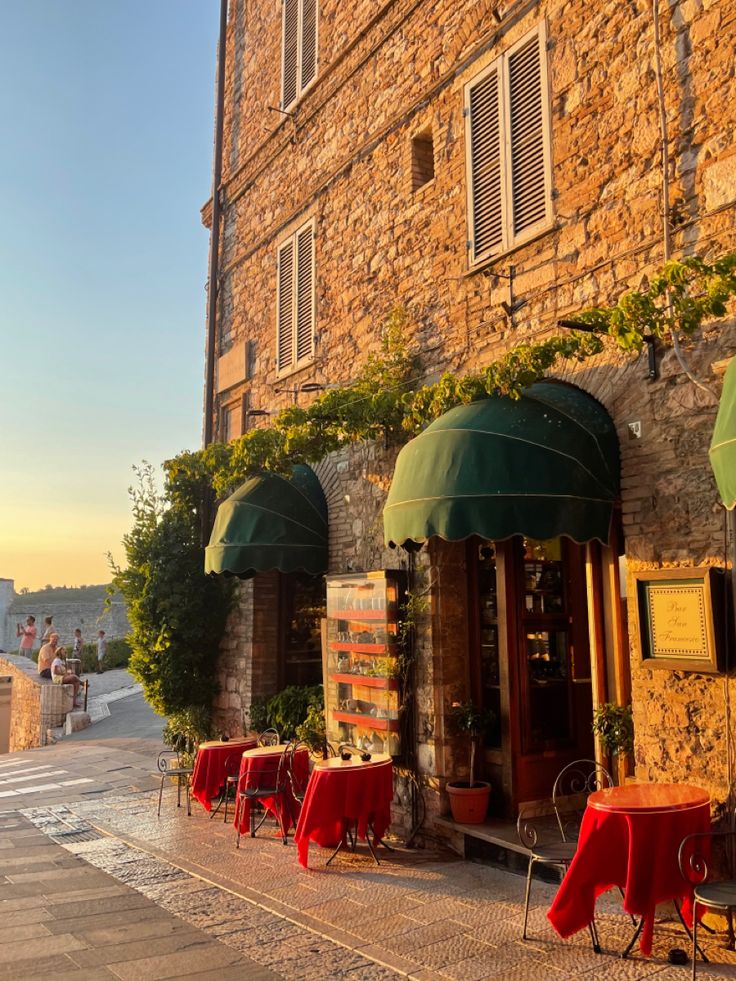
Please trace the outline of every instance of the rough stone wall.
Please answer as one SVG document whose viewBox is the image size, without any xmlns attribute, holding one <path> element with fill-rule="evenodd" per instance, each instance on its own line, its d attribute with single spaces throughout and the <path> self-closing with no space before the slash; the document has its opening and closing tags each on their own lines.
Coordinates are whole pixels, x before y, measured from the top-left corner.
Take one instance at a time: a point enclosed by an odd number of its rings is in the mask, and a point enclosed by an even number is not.
<svg viewBox="0 0 736 981">
<path fill-rule="evenodd" d="M 397 303 L 408 308 L 426 379 L 445 369 L 462 373 L 483 366 L 512 346 L 557 332 L 557 322 L 590 305 L 610 303 L 660 268 L 663 256 L 658 119 L 651 6 L 643 0 L 621 5 L 611 0 L 517 3 L 502 7 L 500 25 L 488 0 L 441 0 L 429 6 L 413 0 L 319 4 L 319 77 L 290 118 L 270 111 L 280 96 L 280 26 L 276 7 L 238 0 L 231 5 L 227 99 L 221 311 L 218 355 L 247 340 L 255 341 L 255 375 L 222 395 L 227 401 L 249 390 L 252 406 L 276 410 L 292 399 L 279 388 L 275 365 L 276 247 L 309 217 L 316 218 L 317 342 L 315 361 L 282 383 L 293 388 L 302 382 L 347 383 L 379 342 L 381 322 Z M 716 392 L 709 397 L 690 382 L 671 353 L 659 354 L 660 378 L 648 381 L 645 357 L 626 357 L 612 347 L 585 365 L 560 365 L 555 374 L 600 398 L 614 419 L 621 443 L 623 526 L 629 568 L 722 562 L 722 517 L 707 457 L 720 384 L 710 367 L 736 349 L 734 321 L 725 321 L 684 346 L 693 373 Z M 544 18 L 548 27 L 554 226 L 534 240 L 478 269 L 468 269 L 463 85 Z M 671 160 L 674 255 L 718 255 L 736 244 L 736 105 L 732 97 L 736 6 L 732 0 L 676 0 L 662 10 L 662 55 Z M 705 783 L 721 798 L 725 735 L 722 679 L 643 670 L 633 614 L 630 641 L 639 774 Z M 394 461 L 377 447 L 357 447 L 326 461 L 319 473 L 330 504 L 330 571 L 392 567 L 399 559 L 383 548 L 379 515 Z M 423 723 L 440 742 L 425 739 L 424 762 L 439 775 L 453 765 L 438 703 L 461 678 L 461 654 L 438 624 L 426 643 L 422 679 Z M 412 192 L 410 148 L 412 135 L 432 130 L 435 178 Z M 455 617 L 433 593 L 433 616 Z M 641 440 L 629 439 L 629 422 L 642 422 Z"/>
<path fill-rule="evenodd" d="M 0 673 L 12 678 L 9 753 L 45 745 L 47 730 L 62 725 L 67 715 L 73 709 L 73 687 L 69 685 L 55 685 L 49 680 L 39 678 L 35 664 L 28 659 L 10 656 L 0 658 Z"/>
<path fill-rule="evenodd" d="M 0 640 L 0 646 L 9 651 L 17 650 L 16 623 L 25 621 L 27 615 L 35 615 L 38 632 L 36 648 L 40 646 L 44 616 L 52 615 L 54 629 L 59 633 L 60 643 L 68 649 L 72 646 L 75 628 L 80 627 L 85 642 L 95 642 L 99 630 L 104 628 L 108 639 L 126 637 L 130 630 L 125 604 L 120 600 L 115 600 L 106 610 L 103 601 L 85 602 L 46 602 L 40 605 L 28 601 L 22 596 L 16 596 L 0 624 L 4 629 L 4 642 Z"/>
</svg>

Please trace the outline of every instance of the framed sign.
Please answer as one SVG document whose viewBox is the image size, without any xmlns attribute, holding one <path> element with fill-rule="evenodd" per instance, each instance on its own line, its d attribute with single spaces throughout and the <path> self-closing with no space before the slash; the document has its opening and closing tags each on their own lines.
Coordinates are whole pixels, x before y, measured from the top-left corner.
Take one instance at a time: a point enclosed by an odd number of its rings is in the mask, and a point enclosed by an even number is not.
<svg viewBox="0 0 736 981">
<path fill-rule="evenodd" d="M 710 567 L 697 567 L 635 572 L 642 663 L 647 667 L 708 673 L 719 673 L 724 662 L 726 578 L 724 571 Z"/>
</svg>

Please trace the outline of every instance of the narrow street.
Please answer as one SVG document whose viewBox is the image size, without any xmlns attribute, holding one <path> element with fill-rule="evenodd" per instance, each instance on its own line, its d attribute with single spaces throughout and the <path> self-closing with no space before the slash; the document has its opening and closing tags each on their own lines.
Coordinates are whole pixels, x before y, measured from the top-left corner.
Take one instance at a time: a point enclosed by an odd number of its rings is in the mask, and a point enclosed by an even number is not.
<svg viewBox="0 0 736 981">
<path fill-rule="evenodd" d="M 362 848 L 325 866 L 329 852 L 312 847 L 309 872 L 299 867 L 292 841 L 285 849 L 271 828 L 235 847 L 235 830 L 218 815 L 211 819 L 195 801 L 191 817 L 176 807 L 174 788 L 166 787 L 161 818 L 156 817 L 158 780 L 153 772 L 162 724 L 137 692 L 110 702 L 110 717 L 52 747 L 6 756 L 0 760 L 0 846 L 4 856 L 1 894 L 5 941 L 0 948 L 0 979 L 48 976 L 80 979 L 236 978 L 269 979 L 361 978 L 370 981 L 405 976 L 419 981 L 553 978 L 687 979 L 689 968 L 668 965 L 667 954 L 672 947 L 688 947 L 686 938 L 673 922 L 658 924 L 652 958 L 621 961 L 618 955 L 630 938 L 631 925 L 612 892 L 600 899 L 598 922 L 604 953 L 596 957 L 584 932 L 565 942 L 554 935 L 544 916 L 556 887 L 540 882 L 534 884 L 529 943 L 520 941 L 524 878 L 488 867 L 461 861 L 444 851 L 398 849 L 375 866 Z M 716 950 L 717 967 L 700 966 L 700 979 L 736 977 L 734 954 Z"/>
</svg>

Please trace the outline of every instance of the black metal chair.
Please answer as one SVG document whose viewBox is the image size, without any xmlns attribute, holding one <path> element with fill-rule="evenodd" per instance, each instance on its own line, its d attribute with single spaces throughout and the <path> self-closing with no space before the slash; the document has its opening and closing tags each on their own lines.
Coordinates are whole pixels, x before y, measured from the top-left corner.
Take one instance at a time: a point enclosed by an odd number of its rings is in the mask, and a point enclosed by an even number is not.
<svg viewBox="0 0 736 981">
<path fill-rule="evenodd" d="M 694 833 L 685 837 L 680 845 L 678 859 L 681 872 L 684 878 L 694 886 L 693 905 L 693 921 L 690 933 L 692 941 L 692 979 L 696 978 L 698 952 L 705 963 L 709 960 L 697 943 L 698 925 L 698 907 L 723 911 L 727 915 L 729 931 L 729 949 L 734 950 L 733 914 L 736 909 L 736 878 L 734 878 L 734 851 L 736 847 L 736 829 L 722 831 Z M 696 843 L 714 839 L 724 839 L 726 845 L 723 856 L 728 879 L 717 881 L 708 881 L 709 877 L 708 859 L 703 852 L 697 850 Z"/>
<path fill-rule="evenodd" d="M 557 827 L 543 827 L 539 817 L 531 818 L 520 812 L 517 822 L 517 832 L 522 845 L 529 850 L 529 860 L 526 883 L 522 939 L 526 940 L 532 877 L 535 864 L 542 864 L 558 868 L 564 876 L 576 852 L 581 821 L 590 793 L 613 785 L 612 777 L 606 769 L 594 760 L 582 759 L 570 763 L 560 771 L 554 783 L 552 793 L 552 805 Z M 589 926 L 594 952 L 600 953 L 600 945 L 594 919 Z"/>
<path fill-rule="evenodd" d="M 161 804 L 164 786 L 166 779 L 176 779 L 177 785 L 177 807 L 181 807 L 181 790 L 184 785 L 186 795 L 187 815 L 191 816 L 190 779 L 194 767 L 182 765 L 179 753 L 175 750 L 165 750 L 159 753 L 157 760 L 157 768 L 161 775 L 157 815 L 160 819 Z"/>
<path fill-rule="evenodd" d="M 257 738 L 257 745 L 260 747 L 281 745 L 281 738 L 279 732 L 274 728 L 268 728 L 260 733 Z"/>
<path fill-rule="evenodd" d="M 285 790 L 288 779 L 287 772 L 287 747 L 278 756 L 268 757 L 261 761 L 259 766 L 248 768 L 238 782 L 237 796 L 239 814 L 244 802 L 248 801 L 250 817 L 250 836 L 254 838 L 270 812 L 263 802 L 268 799 L 276 799 L 284 807 L 288 807 L 286 800 Z M 287 845 L 287 837 L 284 820 L 279 819 L 280 828 L 283 844 Z M 262 806 L 263 813 L 256 824 L 255 804 Z M 241 832 L 241 821 L 238 819 L 236 848 L 239 847 Z"/>
<path fill-rule="evenodd" d="M 227 757 L 224 764 L 225 778 L 225 783 L 220 795 L 217 806 L 210 814 L 210 820 L 214 818 L 224 804 L 224 823 L 227 823 L 229 800 L 236 800 L 237 786 L 239 777 L 242 754 L 242 748 L 241 750 Z"/>
</svg>

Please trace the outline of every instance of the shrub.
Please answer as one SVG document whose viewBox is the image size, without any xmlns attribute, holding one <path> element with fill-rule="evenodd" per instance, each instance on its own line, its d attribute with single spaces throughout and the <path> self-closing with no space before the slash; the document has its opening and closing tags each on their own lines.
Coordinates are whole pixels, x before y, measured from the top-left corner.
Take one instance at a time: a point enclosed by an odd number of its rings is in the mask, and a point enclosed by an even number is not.
<svg viewBox="0 0 736 981">
<path fill-rule="evenodd" d="M 103 661 L 103 668 L 107 670 L 118 668 L 127 668 L 131 653 L 131 646 L 126 638 L 108 639 L 106 656 Z M 97 665 L 97 648 L 96 643 L 84 643 L 82 650 L 82 670 L 86 673 L 95 672 Z"/>
<path fill-rule="evenodd" d="M 283 740 L 293 739 L 297 734 L 297 728 L 306 723 L 310 715 L 310 710 L 315 708 L 323 712 L 324 706 L 323 690 L 321 685 L 314 686 L 290 686 L 270 698 L 257 697 L 253 699 L 249 711 L 252 728 L 259 732 L 272 727 L 277 729 Z"/>
</svg>

